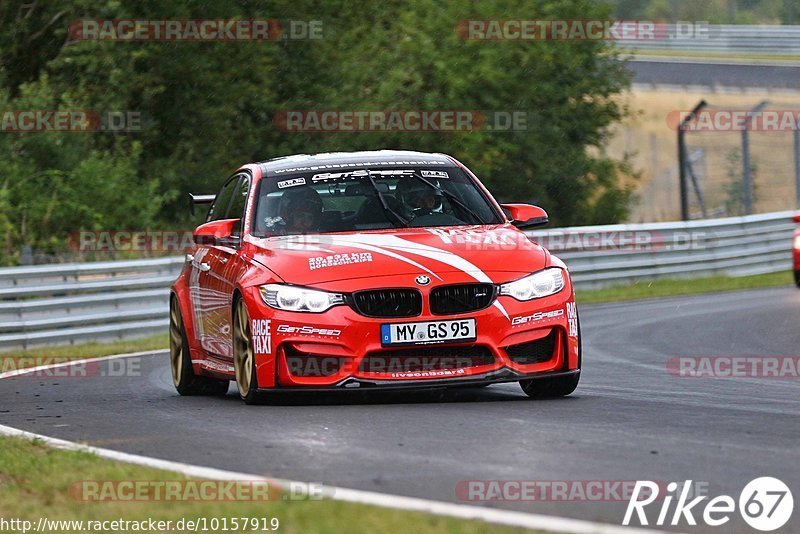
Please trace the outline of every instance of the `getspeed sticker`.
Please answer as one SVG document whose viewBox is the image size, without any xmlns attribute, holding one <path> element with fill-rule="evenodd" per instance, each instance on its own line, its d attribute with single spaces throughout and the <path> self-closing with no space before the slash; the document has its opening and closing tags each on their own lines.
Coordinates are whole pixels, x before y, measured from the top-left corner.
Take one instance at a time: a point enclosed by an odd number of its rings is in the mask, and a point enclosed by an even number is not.
<svg viewBox="0 0 800 534">
<path fill-rule="evenodd" d="M 282 324 L 277 327 L 277 333 L 288 334 L 298 334 L 307 335 L 326 336 L 339 337 L 341 334 L 341 329 L 318 328 L 314 326 L 310 325 L 295 326 L 293 325 Z"/>
<path fill-rule="evenodd" d="M 514 325 L 526 324 L 532 322 L 537 322 L 550 319 L 553 319 L 564 315 L 564 309 L 559 309 L 547 312 L 537 312 L 531 315 L 515 317 L 511 320 L 511 324 Z"/>
<path fill-rule="evenodd" d="M 412 170 L 404 170 L 400 169 L 394 170 L 371 170 L 368 174 L 366 170 L 360 170 L 340 172 L 329 172 L 312 175 L 312 181 L 314 182 L 341 179 L 356 179 L 365 177 L 369 175 L 380 176 L 395 176 L 412 175 L 414 171 Z"/>
</svg>

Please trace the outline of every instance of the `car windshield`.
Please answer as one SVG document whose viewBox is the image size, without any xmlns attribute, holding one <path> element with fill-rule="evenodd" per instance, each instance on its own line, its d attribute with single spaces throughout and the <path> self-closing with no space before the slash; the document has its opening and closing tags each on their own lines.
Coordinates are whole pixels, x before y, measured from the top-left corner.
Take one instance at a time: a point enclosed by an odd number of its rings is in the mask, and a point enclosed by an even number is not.
<svg viewBox="0 0 800 534">
<path fill-rule="evenodd" d="M 503 223 L 500 216 L 483 193 L 463 170 L 456 168 L 439 169 L 408 169 L 350 170 L 335 172 L 316 172 L 264 178 L 259 183 L 254 210 L 253 235 L 260 236 L 376 230 L 403 227 L 423 227 L 454 226 Z"/>
</svg>

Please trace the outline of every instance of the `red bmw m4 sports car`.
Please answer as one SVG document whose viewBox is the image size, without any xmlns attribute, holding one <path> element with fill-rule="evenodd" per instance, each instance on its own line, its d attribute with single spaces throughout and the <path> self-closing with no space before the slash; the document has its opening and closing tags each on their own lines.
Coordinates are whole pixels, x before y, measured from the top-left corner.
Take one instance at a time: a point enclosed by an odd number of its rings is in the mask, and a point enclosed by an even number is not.
<svg viewBox="0 0 800 534">
<path fill-rule="evenodd" d="M 194 203 L 212 203 L 205 222 L 194 231 L 196 243 L 172 289 L 170 316 L 170 355 L 174 384 L 180 394 L 224 394 L 233 379 L 244 402 L 254 403 L 271 390 L 338 390 L 375 388 L 475 386 L 518 381 L 525 393 L 535 398 L 569 395 L 578 385 L 581 366 L 580 326 L 570 276 L 564 263 L 525 235 L 522 230 L 547 223 L 547 213 L 539 207 L 521 204 L 498 204 L 470 170 L 448 155 L 401 151 L 375 151 L 291 156 L 245 165 L 228 178 L 217 195 L 191 195 Z"/>
<path fill-rule="evenodd" d="M 794 275 L 796 284 L 800 289 L 800 228 L 796 228 L 794 233 L 793 248 L 793 259 Z M 798 214 L 793 217 L 793 221 L 800 224 L 800 214 Z"/>
</svg>

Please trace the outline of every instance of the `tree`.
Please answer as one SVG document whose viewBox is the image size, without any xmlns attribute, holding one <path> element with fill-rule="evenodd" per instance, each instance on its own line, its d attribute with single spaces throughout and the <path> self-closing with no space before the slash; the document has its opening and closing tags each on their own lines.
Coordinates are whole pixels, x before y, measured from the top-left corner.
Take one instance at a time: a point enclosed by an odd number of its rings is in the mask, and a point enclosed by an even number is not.
<svg viewBox="0 0 800 534">
<path fill-rule="evenodd" d="M 463 40 L 456 28 L 463 19 L 603 19 L 611 16 L 608 8 L 587 0 L 492 0 L 480 3 L 442 3 L 431 0 L 393 0 L 369 6 L 348 0 L 319 3 L 308 0 L 279 0 L 271 4 L 241 0 L 163 2 L 152 0 L 65 0 L 56 4 L 9 0 L 0 7 L 0 103 L 4 110 L 39 109 L 76 109 L 138 113 L 142 130 L 124 133 L 3 133 L 0 137 L 0 190 L 5 190 L 0 221 L 6 225 L 6 255 L 23 243 L 51 251 L 60 248 L 69 234 L 83 228 L 128 229 L 192 224 L 184 204 L 187 191 L 212 193 L 240 163 L 296 153 L 338 150 L 400 148 L 451 153 L 472 168 L 501 199 L 542 203 L 557 224 L 611 223 L 625 220 L 631 190 L 629 165 L 601 155 L 608 129 L 627 114 L 615 97 L 629 85 L 629 75 L 610 42 L 504 42 Z M 134 42 L 76 41 L 68 35 L 69 24 L 81 18 L 218 19 L 276 18 L 323 21 L 323 39 L 302 41 L 216 42 Z M 378 131 L 353 133 L 283 132 L 272 119 L 284 110 L 477 110 L 487 114 L 524 112 L 526 127 L 517 131 L 425 132 Z"/>
</svg>

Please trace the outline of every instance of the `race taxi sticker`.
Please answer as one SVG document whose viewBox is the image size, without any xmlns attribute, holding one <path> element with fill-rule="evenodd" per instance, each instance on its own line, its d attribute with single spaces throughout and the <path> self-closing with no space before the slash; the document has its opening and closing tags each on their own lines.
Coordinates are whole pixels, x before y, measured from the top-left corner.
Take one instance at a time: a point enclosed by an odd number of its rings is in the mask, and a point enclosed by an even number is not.
<svg viewBox="0 0 800 534">
<path fill-rule="evenodd" d="M 266 319 L 253 319 L 251 322 L 251 330 L 254 353 L 257 354 L 271 354 L 271 329 L 270 320 Z"/>
<path fill-rule="evenodd" d="M 430 170 L 421 170 L 421 176 L 425 178 L 435 178 L 448 179 L 449 175 L 446 171 Z"/>
<path fill-rule="evenodd" d="M 578 329 L 577 308 L 575 302 L 571 302 L 566 304 L 566 308 L 569 327 L 569 336 L 574 338 L 578 338 Z"/>
</svg>

